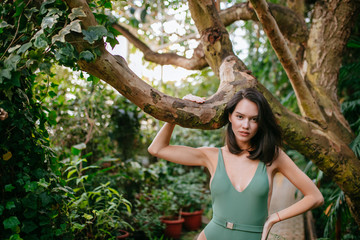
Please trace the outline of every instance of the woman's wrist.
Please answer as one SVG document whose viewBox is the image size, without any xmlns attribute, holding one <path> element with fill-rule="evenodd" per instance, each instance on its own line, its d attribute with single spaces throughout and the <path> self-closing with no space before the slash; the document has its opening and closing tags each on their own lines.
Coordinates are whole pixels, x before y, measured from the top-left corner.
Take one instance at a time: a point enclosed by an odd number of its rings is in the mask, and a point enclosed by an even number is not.
<svg viewBox="0 0 360 240">
<path fill-rule="evenodd" d="M 281 221 L 281 218 L 278 217 L 278 213 L 277 212 L 272 214 L 269 216 L 269 221 L 272 225 L 273 224 L 277 223 Z"/>
<path fill-rule="evenodd" d="M 280 212 L 276 212 L 276 214 L 278 218 L 278 222 L 282 221 L 281 220 L 279 213 Z"/>
</svg>

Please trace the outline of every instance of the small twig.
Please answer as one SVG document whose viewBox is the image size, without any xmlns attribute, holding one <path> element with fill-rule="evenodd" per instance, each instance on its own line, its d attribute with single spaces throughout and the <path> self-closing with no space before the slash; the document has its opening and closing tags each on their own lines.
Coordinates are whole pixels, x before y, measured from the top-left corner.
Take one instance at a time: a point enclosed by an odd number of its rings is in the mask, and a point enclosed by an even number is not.
<svg viewBox="0 0 360 240">
<path fill-rule="evenodd" d="M 90 124 L 90 128 L 87 134 L 87 135 L 86 139 L 84 143 L 86 144 L 91 140 L 91 136 L 94 125 L 94 120 L 89 117 L 87 109 L 85 107 L 85 113 L 88 123 Z"/>
</svg>

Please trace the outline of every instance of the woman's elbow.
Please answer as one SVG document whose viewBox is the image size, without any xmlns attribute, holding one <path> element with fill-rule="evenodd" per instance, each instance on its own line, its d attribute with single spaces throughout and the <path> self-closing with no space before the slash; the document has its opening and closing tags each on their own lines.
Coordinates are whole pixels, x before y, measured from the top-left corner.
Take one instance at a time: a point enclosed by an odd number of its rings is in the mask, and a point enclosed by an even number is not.
<svg viewBox="0 0 360 240">
<path fill-rule="evenodd" d="M 158 150 L 151 146 L 148 147 L 148 151 L 152 156 L 156 156 L 158 152 Z"/>
<path fill-rule="evenodd" d="M 315 200 L 314 207 L 318 207 L 323 205 L 324 203 L 324 198 L 320 191 L 319 191 L 315 198 Z"/>
</svg>

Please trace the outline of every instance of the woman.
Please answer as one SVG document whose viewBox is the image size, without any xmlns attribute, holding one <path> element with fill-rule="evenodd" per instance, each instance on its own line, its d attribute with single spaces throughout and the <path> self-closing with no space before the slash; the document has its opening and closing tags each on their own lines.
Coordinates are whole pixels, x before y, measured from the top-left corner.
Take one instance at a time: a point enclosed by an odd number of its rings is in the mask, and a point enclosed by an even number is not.
<svg viewBox="0 0 360 240">
<path fill-rule="evenodd" d="M 263 95 L 252 87 L 240 91 L 230 100 L 226 107 L 225 113 L 228 117 L 228 123 L 226 135 L 226 145 L 220 148 L 207 147 L 195 148 L 184 146 L 168 145 L 175 125 L 167 123 L 161 129 L 148 149 L 151 155 L 184 165 L 203 166 L 209 170 L 211 176 L 210 185 L 213 206 L 213 218 L 200 234 L 197 240 L 232 240 L 236 239 L 245 240 L 265 240 L 272 226 L 276 223 L 303 213 L 323 203 L 323 196 L 314 184 L 293 162 L 280 148 L 281 144 L 281 132 L 269 105 Z M 286 177 L 301 191 L 304 196 L 301 200 L 287 208 L 268 216 L 268 212 L 271 196 L 274 176 L 278 171 Z M 203 99 L 191 95 L 183 98 L 203 104 Z"/>
</svg>

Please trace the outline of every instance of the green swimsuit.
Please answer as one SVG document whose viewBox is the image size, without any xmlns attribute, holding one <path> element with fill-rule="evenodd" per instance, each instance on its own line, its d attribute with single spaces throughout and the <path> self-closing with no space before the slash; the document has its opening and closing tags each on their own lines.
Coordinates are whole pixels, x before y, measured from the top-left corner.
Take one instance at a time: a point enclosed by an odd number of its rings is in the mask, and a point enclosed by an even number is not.
<svg viewBox="0 0 360 240">
<path fill-rule="evenodd" d="M 237 191 L 233 186 L 227 174 L 224 163 L 221 149 L 219 149 L 218 161 L 216 170 L 210 186 L 212 201 L 213 213 L 213 217 L 209 224 L 204 229 L 205 235 L 207 240 L 260 240 L 264 224 L 268 215 L 268 207 L 267 209 L 269 187 L 268 178 L 265 164 L 260 161 L 254 176 L 246 188 L 241 192 Z"/>
</svg>

